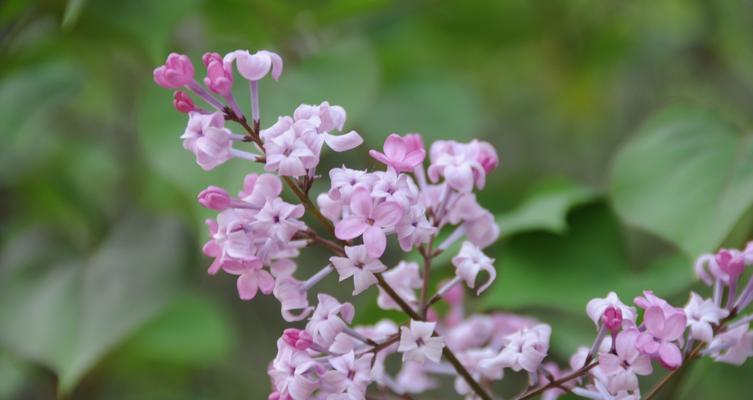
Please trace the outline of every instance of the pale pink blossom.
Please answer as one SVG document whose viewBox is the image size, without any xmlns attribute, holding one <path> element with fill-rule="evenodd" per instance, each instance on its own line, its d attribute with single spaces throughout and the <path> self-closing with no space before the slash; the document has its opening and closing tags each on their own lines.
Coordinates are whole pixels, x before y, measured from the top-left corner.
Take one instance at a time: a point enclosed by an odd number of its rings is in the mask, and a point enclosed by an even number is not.
<svg viewBox="0 0 753 400">
<path fill-rule="evenodd" d="M 738 326 L 732 329 L 717 335 L 708 346 L 707 354 L 710 354 L 715 361 L 741 366 L 749 357 L 753 356 L 753 333 L 749 329 L 749 324 L 746 324 Z"/>
<path fill-rule="evenodd" d="M 648 375 L 652 373 L 651 359 L 647 356 L 640 353 L 636 347 L 636 342 L 640 333 L 635 329 L 629 329 L 619 333 L 616 338 L 615 343 L 615 348 L 616 354 L 608 353 L 602 353 L 599 357 L 599 367 L 608 378 L 608 390 L 612 393 L 617 393 L 621 391 L 633 391 L 639 388 L 637 375 Z"/>
<path fill-rule="evenodd" d="M 330 358 L 329 363 L 332 368 L 321 377 L 327 389 L 330 393 L 336 394 L 343 393 L 347 395 L 345 398 L 351 400 L 358 400 L 365 399 L 366 390 L 371 381 L 371 365 L 374 354 L 366 354 L 356 357 L 353 350 L 340 356 Z"/>
<path fill-rule="evenodd" d="M 530 328 L 524 328 L 517 332 L 506 337 L 506 345 L 499 354 L 491 358 L 481 361 L 480 366 L 483 368 L 510 368 L 516 371 L 525 370 L 531 373 L 535 373 L 547 354 L 549 347 L 549 340 L 551 333 L 551 326 L 544 324 L 540 324 Z"/>
<path fill-rule="evenodd" d="M 691 292 L 689 301 L 684 309 L 687 319 L 687 324 L 690 329 L 690 335 L 693 339 L 700 340 L 707 343 L 711 342 L 713 335 L 713 326 L 719 324 L 720 320 L 726 317 L 730 313 L 716 305 L 712 299 L 704 299 L 694 292 Z"/>
<path fill-rule="evenodd" d="M 243 189 L 238 195 L 240 199 L 249 204 L 252 209 L 262 209 L 267 202 L 276 198 L 282 193 L 282 183 L 279 177 L 271 174 L 257 174 L 251 173 L 244 176 Z"/>
<path fill-rule="evenodd" d="M 331 187 L 328 193 L 332 200 L 349 203 L 352 193 L 358 188 L 362 188 L 370 191 L 378 177 L 363 170 L 356 170 L 343 167 L 341 168 L 334 168 L 329 172 Z"/>
<path fill-rule="evenodd" d="M 300 177 L 307 174 L 307 170 L 315 167 L 319 162 L 319 157 L 299 135 L 305 134 L 302 130 L 307 128 L 303 125 L 293 125 L 287 130 L 275 137 L 269 139 L 264 142 L 264 146 L 266 153 L 266 157 L 265 170 L 277 173 L 282 176 Z"/>
<path fill-rule="evenodd" d="M 235 262 L 239 263 L 256 261 L 256 248 L 247 230 L 248 219 L 246 214 L 238 210 L 228 209 L 218 214 L 216 222 L 210 219 L 206 221 L 210 232 L 210 238 L 203 248 L 205 255 L 216 258 L 209 268 L 209 274 L 216 274 L 222 266 L 229 262 Z"/>
<path fill-rule="evenodd" d="M 436 234 L 437 229 L 427 218 L 425 209 L 421 205 L 412 206 L 395 227 L 395 231 L 397 235 L 399 244 L 402 250 L 408 252 L 416 245 L 426 243 Z"/>
<path fill-rule="evenodd" d="M 422 163 L 426 155 L 426 153 L 419 134 L 410 134 L 403 137 L 393 133 L 385 140 L 383 148 L 384 153 L 374 150 L 370 150 L 369 154 L 378 161 L 394 169 L 398 172 L 409 172 Z"/>
<path fill-rule="evenodd" d="M 293 117 L 296 121 L 306 120 L 314 126 L 317 132 L 328 146 L 333 150 L 337 152 L 341 152 L 350 150 L 360 145 L 363 141 L 362 137 L 355 131 L 350 131 L 342 135 L 334 135 L 328 132 L 333 130 L 342 131 L 346 118 L 346 111 L 340 106 L 334 105 L 330 106 L 329 102 L 325 101 L 317 106 L 302 104 L 295 111 Z"/>
<path fill-rule="evenodd" d="M 434 330 L 436 326 L 436 322 L 426 322 L 411 320 L 410 327 L 401 327 L 400 343 L 397 351 L 403 353 L 403 361 L 414 361 L 420 363 L 424 363 L 426 359 L 436 363 L 440 361 L 444 346 L 444 342 L 442 338 L 437 336 L 433 336 Z"/>
<path fill-rule="evenodd" d="M 274 80 L 278 80 L 283 71 L 283 62 L 280 56 L 276 53 L 265 50 L 261 50 L 253 54 L 246 50 L 236 50 L 224 56 L 223 60 L 224 64 L 231 65 L 234 61 L 241 76 L 250 81 L 259 81 L 271 71 L 272 76 Z"/>
<path fill-rule="evenodd" d="M 335 338 L 352 320 L 355 314 L 355 310 L 352 304 L 348 303 L 341 303 L 331 296 L 324 294 L 320 294 L 317 296 L 319 303 L 306 326 L 306 330 L 311 333 L 316 343 L 326 348 L 332 344 Z"/>
<path fill-rule="evenodd" d="M 428 176 L 433 182 L 437 182 L 443 176 L 447 184 L 458 192 L 466 193 L 472 191 L 474 186 L 481 189 L 485 186 L 486 169 L 479 161 L 489 162 L 486 156 L 479 158 L 478 155 L 480 148 L 475 141 L 470 144 L 460 143 L 453 141 L 437 141 L 432 144 L 430 151 L 431 159 L 431 164 L 428 170 Z"/>
<path fill-rule="evenodd" d="M 205 170 L 210 170 L 232 158 L 232 143 L 231 132 L 224 127 L 224 117 L 221 112 L 217 112 L 210 114 L 202 114 L 194 111 L 189 113 L 189 121 L 186 129 L 182 136 L 184 148 L 194 153 L 198 164 Z"/>
<path fill-rule="evenodd" d="M 644 315 L 644 323 L 647 331 L 640 333 L 636 342 L 636 347 L 640 352 L 660 361 L 663 366 L 668 369 L 677 369 L 682 363 L 682 354 L 678 346 L 675 342 L 680 339 L 686 328 L 687 319 L 684 312 L 672 312 L 666 313 L 660 306 L 652 305 L 647 308 Z"/>
<path fill-rule="evenodd" d="M 619 298 L 616 293 L 612 291 L 604 298 L 595 298 L 589 301 L 586 307 L 587 314 L 597 327 L 602 323 L 605 311 L 610 308 L 619 309 L 623 321 L 630 321 L 635 322 L 636 314 L 635 308 L 624 304 Z"/>
<path fill-rule="evenodd" d="M 178 88 L 193 82 L 194 76 L 194 68 L 192 63 L 189 58 L 185 55 L 174 53 L 170 53 L 167 58 L 165 64 L 156 68 L 153 72 L 153 76 L 155 83 L 164 88 L 171 89 Z"/>
<path fill-rule="evenodd" d="M 310 307 L 302 282 L 298 281 L 291 277 L 286 277 L 277 280 L 272 294 L 281 302 L 281 312 L 284 319 L 289 322 L 299 321 L 307 317 L 313 312 L 313 307 Z M 301 310 L 296 314 L 292 313 L 296 310 Z"/>
<path fill-rule="evenodd" d="M 286 328 L 283 332 L 282 340 L 288 345 L 296 349 L 296 350 L 303 351 L 309 349 L 313 344 L 313 338 L 307 331 L 293 328 Z"/>
<path fill-rule="evenodd" d="M 734 249 L 722 249 L 716 254 L 715 259 L 716 263 L 721 271 L 727 275 L 730 282 L 736 281 L 744 271 L 745 263 L 745 257 L 744 253 Z"/>
<path fill-rule="evenodd" d="M 300 231 L 305 229 L 305 224 L 299 220 L 304 215 L 304 207 L 300 204 L 294 205 L 284 202 L 281 198 L 277 197 L 267 201 L 264 206 L 255 216 L 255 221 L 251 223 L 251 227 L 258 230 L 268 232 L 269 236 L 277 238 L 280 242 L 286 242 L 290 240 L 296 232 Z"/>
<path fill-rule="evenodd" d="M 428 390 L 438 387 L 438 383 L 436 379 L 433 379 L 423 366 L 423 363 L 412 361 L 405 361 L 396 377 L 396 382 L 402 392 L 406 393 L 417 394 L 422 393 Z"/>
<path fill-rule="evenodd" d="M 455 267 L 456 275 L 465 281 L 468 286 L 472 289 L 476 287 L 476 278 L 480 271 L 486 271 L 488 275 L 487 281 L 477 289 L 477 294 L 481 294 L 485 290 L 492 284 L 496 277 L 496 270 L 494 267 L 494 260 L 485 255 L 479 248 L 470 242 L 464 242 L 458 255 L 452 258 L 452 263 Z"/>
<path fill-rule="evenodd" d="M 463 225 L 465 233 L 469 241 L 481 248 L 487 247 L 496 242 L 499 237 L 500 233 L 499 227 L 493 214 L 486 210 L 481 217 L 471 220 L 466 221 Z"/>
<path fill-rule="evenodd" d="M 254 298 L 259 290 L 264 294 L 271 294 L 275 285 L 274 277 L 267 271 L 262 269 L 261 260 L 256 262 L 234 263 L 227 263 L 223 266 L 223 270 L 228 273 L 234 275 L 238 275 L 237 284 L 237 288 L 239 296 L 242 300 L 250 300 Z"/>
<path fill-rule="evenodd" d="M 317 363 L 305 351 L 298 351 L 288 346 L 282 338 L 277 342 L 278 354 L 268 368 L 268 373 L 271 378 L 278 399 L 309 400 L 314 392 L 319 386 L 319 380 L 316 374 Z"/>
<path fill-rule="evenodd" d="M 351 197 L 350 206 L 352 214 L 339 221 L 335 227 L 335 235 L 341 240 L 351 240 L 362 235 L 369 256 L 376 258 L 380 257 L 384 252 L 386 247 L 386 238 L 385 229 L 392 228 L 402 217 L 404 212 L 402 207 L 398 202 L 388 201 L 377 203 L 365 189 L 357 189 Z"/>
<path fill-rule="evenodd" d="M 360 245 L 358 246 L 347 246 L 344 248 L 347 257 L 331 257 L 330 261 L 338 273 L 341 281 L 353 277 L 354 283 L 354 288 L 353 295 L 357 295 L 378 282 L 374 274 L 385 271 L 386 267 L 377 259 L 370 257 L 367 253 L 366 246 Z"/>
</svg>

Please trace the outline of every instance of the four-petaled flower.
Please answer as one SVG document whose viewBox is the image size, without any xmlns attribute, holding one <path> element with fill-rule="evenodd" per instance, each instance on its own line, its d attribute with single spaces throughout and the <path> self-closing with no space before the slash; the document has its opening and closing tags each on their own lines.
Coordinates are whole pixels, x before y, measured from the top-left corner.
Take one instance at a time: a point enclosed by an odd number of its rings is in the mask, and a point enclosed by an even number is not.
<svg viewBox="0 0 753 400">
<path fill-rule="evenodd" d="M 340 282 L 352 276 L 354 280 L 354 288 L 353 295 L 358 295 L 369 287 L 378 282 L 374 274 L 385 271 L 387 267 L 377 259 L 372 258 L 367 254 L 366 245 L 360 245 L 356 246 L 347 246 L 344 248 L 347 257 L 331 257 L 330 261 L 340 276 Z"/>
<path fill-rule="evenodd" d="M 442 338 L 437 336 L 433 336 L 434 330 L 436 326 L 436 322 L 426 322 L 411 320 L 409 328 L 404 326 L 401 327 L 400 343 L 397 351 L 403 353 L 403 361 L 414 361 L 420 363 L 424 363 L 426 359 L 438 363 L 441 358 L 444 342 Z"/>
<path fill-rule="evenodd" d="M 380 257 L 384 252 L 386 247 L 386 235 L 384 230 L 393 227 L 402 217 L 404 212 L 402 206 L 394 201 L 386 201 L 375 204 L 374 200 L 366 189 L 360 188 L 353 193 L 350 203 L 352 214 L 346 217 L 335 226 L 335 235 L 341 240 L 350 240 L 362 235 L 369 256 L 376 258 Z"/>
</svg>

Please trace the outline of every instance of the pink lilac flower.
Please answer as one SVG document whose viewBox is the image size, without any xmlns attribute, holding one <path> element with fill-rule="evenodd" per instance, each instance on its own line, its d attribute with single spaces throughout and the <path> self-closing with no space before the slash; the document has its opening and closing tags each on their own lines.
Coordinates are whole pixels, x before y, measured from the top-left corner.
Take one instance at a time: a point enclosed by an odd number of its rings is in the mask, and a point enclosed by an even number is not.
<svg viewBox="0 0 753 400">
<path fill-rule="evenodd" d="M 722 249 L 715 255 L 715 260 L 720 270 L 726 274 L 728 278 L 728 282 L 736 282 L 744 270 L 745 264 L 745 254 L 737 250 Z"/>
<path fill-rule="evenodd" d="M 530 328 L 524 328 L 506 337 L 506 345 L 499 354 L 491 358 L 481 361 L 481 368 L 510 368 L 516 371 L 525 370 L 530 373 L 535 373 L 547 354 L 549 347 L 549 338 L 551 334 L 551 326 L 544 324 L 540 324 Z"/>
<path fill-rule="evenodd" d="M 347 246 L 344 248 L 347 257 L 331 257 L 330 261 L 340 276 L 340 282 L 353 276 L 354 282 L 354 288 L 353 295 L 357 295 L 378 282 L 374 274 L 385 271 L 386 267 L 377 259 L 369 257 L 367 253 L 366 246 L 360 245 L 358 246 Z"/>
<path fill-rule="evenodd" d="M 486 142 L 480 142 L 473 142 L 477 146 L 478 146 L 476 159 L 481 165 L 484 169 L 486 174 L 488 174 L 494 170 L 498 166 L 499 162 L 498 156 L 496 151 L 492 145 Z"/>
<path fill-rule="evenodd" d="M 340 221 L 343 210 L 343 205 L 340 201 L 332 199 L 329 194 L 325 193 L 320 193 L 317 197 L 316 201 L 321 213 L 332 222 L 336 223 Z"/>
<path fill-rule="evenodd" d="M 312 334 L 315 342 L 326 348 L 332 344 L 335 338 L 352 320 L 355 314 L 355 310 L 352 304 L 348 303 L 341 303 L 331 296 L 324 294 L 319 294 L 317 297 L 319 302 L 305 329 Z"/>
<path fill-rule="evenodd" d="M 347 394 L 347 399 L 352 400 L 365 399 L 366 390 L 371 381 L 371 367 L 373 354 L 366 354 L 356 357 L 353 350 L 340 356 L 330 358 L 329 363 L 332 369 L 323 374 L 322 379 L 327 388 L 330 393 L 343 393 Z"/>
<path fill-rule="evenodd" d="M 411 172 L 414 168 L 422 163 L 426 155 L 420 135 L 416 134 L 410 134 L 403 137 L 393 133 L 385 140 L 383 148 L 384 154 L 375 150 L 370 150 L 369 154 L 378 161 L 392 168 L 398 172 Z"/>
<path fill-rule="evenodd" d="M 436 326 L 436 322 L 426 322 L 411 320 L 409 328 L 405 326 L 401 327 L 400 343 L 397 351 L 403 353 L 403 361 L 414 361 L 420 363 L 424 363 L 426 359 L 436 363 L 440 361 L 444 346 L 444 342 L 442 338 L 433 336 L 434 330 Z"/>
<path fill-rule="evenodd" d="M 350 207 L 352 214 L 344 218 L 335 227 L 335 234 L 338 239 L 349 240 L 362 236 L 368 255 L 374 258 L 378 258 L 384 253 L 386 246 L 386 238 L 385 229 L 392 228 L 403 216 L 403 208 L 399 203 L 392 201 L 387 201 L 375 204 L 375 200 L 365 189 L 358 189 L 353 193 L 350 203 Z"/>
<path fill-rule="evenodd" d="M 403 362 L 402 367 L 396 377 L 396 382 L 402 393 L 419 394 L 431 389 L 438 387 L 438 382 L 430 377 L 422 363 L 411 361 Z"/>
<path fill-rule="evenodd" d="M 232 158 L 232 141 L 231 132 L 224 127 L 224 117 L 221 112 L 217 112 L 210 114 L 203 114 L 196 112 L 190 112 L 188 125 L 184 133 L 181 137 L 184 148 L 194 153 L 198 164 L 205 170 L 210 170 Z"/>
<path fill-rule="evenodd" d="M 413 181 L 408 175 L 395 172 L 394 170 L 389 170 L 385 172 L 379 171 L 374 173 L 376 180 L 373 185 L 371 195 L 376 198 L 388 201 L 394 201 L 400 204 L 406 209 L 417 203 L 419 193 L 418 189 Z"/>
<path fill-rule="evenodd" d="M 652 291 L 647 290 L 643 292 L 643 296 L 639 296 L 634 299 L 634 303 L 639 307 L 645 310 L 653 306 L 658 307 L 663 310 L 666 314 L 683 313 L 682 309 L 675 308 L 671 305 L 665 300 L 654 295 Z"/>
<path fill-rule="evenodd" d="M 319 380 L 316 374 L 317 363 L 306 352 L 297 350 L 289 346 L 281 339 L 277 342 L 278 350 L 278 354 L 268 368 L 268 373 L 271 378 L 278 399 L 308 400 L 314 392 L 319 386 Z"/>
<path fill-rule="evenodd" d="M 401 261 L 398 265 L 383 273 L 383 277 L 386 281 L 404 301 L 411 305 L 417 304 L 416 290 L 422 287 L 422 280 L 419 274 L 419 267 L 417 263 Z M 398 304 L 380 288 L 377 303 L 380 308 L 387 310 L 401 310 Z"/>
<path fill-rule="evenodd" d="M 708 346 L 707 354 L 710 354 L 715 361 L 741 366 L 748 358 L 753 356 L 753 333 L 749 329 L 749 324 L 744 324 L 717 335 Z"/>
<path fill-rule="evenodd" d="M 275 285 L 274 277 L 267 271 L 262 269 L 261 260 L 256 259 L 256 262 L 227 263 L 223 266 L 223 270 L 228 273 L 234 275 L 238 275 L 237 284 L 237 288 L 239 296 L 242 300 L 250 300 L 254 298 L 259 290 L 265 294 L 271 294 Z"/>
<path fill-rule="evenodd" d="M 495 164 L 488 155 L 489 147 L 480 145 L 481 142 L 473 141 L 467 144 L 451 141 L 437 141 L 433 143 L 430 149 L 431 164 L 428 170 L 429 178 L 434 182 L 438 181 L 443 176 L 448 185 L 459 192 L 466 193 L 473 190 L 474 185 L 480 189 L 485 185 L 486 170 L 482 162 L 489 167 Z"/>
<path fill-rule="evenodd" d="M 350 131 L 342 135 L 333 135 L 328 132 L 335 130 L 342 131 L 346 118 L 346 111 L 340 106 L 332 105 L 325 101 L 317 106 L 302 104 L 296 109 L 293 117 L 295 121 L 306 121 L 310 123 L 329 148 L 337 152 L 341 152 L 351 150 L 363 143 L 361 136 L 356 131 Z"/>
<path fill-rule="evenodd" d="M 652 305 L 647 308 L 644 315 L 644 323 L 647 331 L 640 333 L 636 341 L 636 347 L 640 352 L 660 361 L 663 366 L 668 369 L 676 369 L 682 364 L 682 354 L 675 341 L 680 339 L 686 328 L 687 320 L 684 312 L 670 312 L 666 313 L 660 306 Z"/>
<path fill-rule="evenodd" d="M 279 177 L 271 174 L 257 174 L 251 173 L 244 176 L 243 190 L 239 192 L 238 197 L 250 206 L 250 208 L 259 210 L 263 208 L 267 202 L 276 198 L 282 193 L 282 183 Z"/>
<path fill-rule="evenodd" d="M 154 82 L 163 88 L 172 89 L 178 88 L 193 82 L 194 78 L 194 68 L 192 63 L 189 58 L 185 55 L 174 53 L 170 53 L 167 58 L 165 64 L 156 68 L 153 73 Z"/>
<path fill-rule="evenodd" d="M 216 258 L 209 268 L 209 274 L 216 274 L 222 266 L 229 262 L 236 262 L 240 263 L 250 261 L 255 257 L 255 250 L 253 242 L 246 231 L 246 227 L 248 222 L 247 216 L 244 212 L 232 209 L 228 209 L 218 214 L 217 221 L 211 220 L 206 221 L 210 231 L 210 238 L 203 248 L 205 255 Z"/>
<path fill-rule="evenodd" d="M 272 294 L 281 302 L 281 313 L 284 320 L 290 322 L 299 321 L 307 317 L 314 309 L 310 306 L 302 283 L 291 277 L 286 277 L 277 280 Z M 292 313 L 296 310 L 301 310 L 296 314 Z"/>
<path fill-rule="evenodd" d="M 338 201 L 349 203 L 352 193 L 358 188 L 363 188 L 370 191 L 377 179 L 375 175 L 371 174 L 366 171 L 352 169 L 343 167 L 341 168 L 334 168 L 329 172 L 331 187 L 328 193 L 331 199 Z"/>
<path fill-rule="evenodd" d="M 412 206 L 395 227 L 395 231 L 397 235 L 399 244 L 402 250 L 408 252 L 416 245 L 426 243 L 435 235 L 438 229 L 427 219 L 425 210 L 421 205 Z"/>
<path fill-rule="evenodd" d="M 648 375 L 652 373 L 651 361 L 649 357 L 640 353 L 636 348 L 636 344 L 639 334 L 638 330 L 634 329 L 629 329 L 619 333 L 616 338 L 615 343 L 615 348 L 616 354 L 608 353 L 602 353 L 599 357 L 599 368 L 608 376 L 608 390 L 612 393 L 617 393 L 621 391 L 633 391 L 638 389 L 638 380 L 636 375 Z"/>
<path fill-rule="evenodd" d="M 485 290 L 492 284 L 496 277 L 496 270 L 493 265 L 494 260 L 485 255 L 477 246 L 469 242 L 464 242 L 458 255 L 452 258 L 452 263 L 455 267 L 456 275 L 465 281 L 468 286 L 473 289 L 476 285 L 475 281 L 478 274 L 482 270 L 487 272 L 489 276 L 486 282 L 477 289 L 477 294 L 481 293 Z"/>
<path fill-rule="evenodd" d="M 246 79 L 250 81 L 259 81 L 271 71 L 272 76 L 274 80 L 278 80 L 282 73 L 283 67 L 283 62 L 281 58 L 278 54 L 265 50 L 261 50 L 253 54 L 246 50 L 236 50 L 224 56 L 223 62 L 229 65 L 235 62 L 239 73 Z"/>
<path fill-rule="evenodd" d="M 726 317 L 729 313 L 727 310 L 721 308 L 714 303 L 712 299 L 704 299 L 696 293 L 691 292 L 689 301 L 684 309 L 687 319 L 687 324 L 690 329 L 690 335 L 693 339 L 700 340 L 707 343 L 711 342 L 713 335 L 713 325 L 717 325 L 721 319 Z"/>
<path fill-rule="evenodd" d="M 586 307 L 586 311 L 588 315 L 597 327 L 603 322 L 603 318 L 606 310 L 610 308 L 618 309 L 621 314 L 622 320 L 634 322 L 636 317 L 635 308 L 628 306 L 621 302 L 619 298 L 615 292 L 609 292 L 605 298 L 595 298 L 589 301 Z"/>
<path fill-rule="evenodd" d="M 255 215 L 255 221 L 250 224 L 254 228 L 268 232 L 270 237 L 274 237 L 283 242 L 289 241 L 293 236 L 297 232 L 305 229 L 305 224 L 298 219 L 304 215 L 304 208 L 301 204 L 293 205 L 285 202 L 278 197 L 267 201 L 263 208 Z"/>
<path fill-rule="evenodd" d="M 458 354 L 458 359 L 468 371 L 475 380 L 480 381 L 497 381 L 503 378 L 504 370 L 497 368 L 481 368 L 481 362 L 495 356 L 495 351 L 487 346 L 483 348 L 471 349 Z M 455 391 L 466 398 L 476 398 L 475 393 L 462 376 L 456 376 L 454 383 Z"/>
<path fill-rule="evenodd" d="M 266 159 L 265 170 L 277 173 L 282 176 L 286 176 L 299 177 L 307 174 L 307 170 L 315 167 L 319 162 L 318 156 L 300 136 L 314 133 L 305 131 L 309 128 L 304 124 L 293 125 L 279 135 L 268 139 L 264 141 L 264 146 L 266 153 Z"/>
<path fill-rule="evenodd" d="M 493 215 L 486 210 L 482 216 L 473 220 L 468 220 L 463 224 L 464 230 L 469 241 L 481 248 L 487 247 L 495 242 L 498 238 L 500 234 L 499 228 Z"/>
<path fill-rule="evenodd" d="M 197 109 L 189 95 L 182 91 L 176 91 L 174 94 L 173 105 L 176 110 L 183 113 L 188 113 Z"/>
</svg>

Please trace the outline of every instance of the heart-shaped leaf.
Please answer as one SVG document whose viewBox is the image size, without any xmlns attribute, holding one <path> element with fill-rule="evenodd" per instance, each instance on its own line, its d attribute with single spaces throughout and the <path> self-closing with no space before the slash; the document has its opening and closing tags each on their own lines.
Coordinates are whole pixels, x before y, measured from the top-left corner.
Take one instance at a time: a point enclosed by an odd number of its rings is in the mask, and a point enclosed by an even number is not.
<svg viewBox="0 0 753 400">
<path fill-rule="evenodd" d="M 742 134 L 712 112 L 692 108 L 676 107 L 667 110 L 650 119 L 616 156 L 609 183 L 609 192 L 619 215 L 628 222 L 670 241 L 693 257 L 716 249 L 731 232 L 740 218 L 753 203 L 753 135 Z"/>
</svg>

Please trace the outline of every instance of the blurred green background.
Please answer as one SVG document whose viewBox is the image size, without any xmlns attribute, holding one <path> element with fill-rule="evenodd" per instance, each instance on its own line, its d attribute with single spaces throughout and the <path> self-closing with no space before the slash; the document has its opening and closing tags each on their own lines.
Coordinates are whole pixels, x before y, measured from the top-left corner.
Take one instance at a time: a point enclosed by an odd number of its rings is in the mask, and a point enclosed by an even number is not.
<svg viewBox="0 0 753 400">
<path fill-rule="evenodd" d="M 497 146 L 502 162 L 479 199 L 498 216 L 503 238 L 488 251 L 497 260 L 498 278 L 492 289 L 470 305 L 473 310 L 510 310 L 537 316 L 554 325 L 551 354 L 559 361 L 593 339 L 593 327 L 583 311 L 588 299 L 614 289 L 627 301 L 646 287 L 683 305 L 694 283 L 690 260 L 721 245 L 741 246 L 753 228 L 753 143 L 750 132 L 753 103 L 753 1 L 656 0 L 320 1 L 232 0 L 4 0 L 0 10 L 0 399 L 264 399 L 270 390 L 265 368 L 276 352 L 275 341 L 283 328 L 277 301 L 266 295 L 244 304 L 237 297 L 232 276 L 207 277 L 208 260 L 199 251 L 206 236 L 203 220 L 212 215 L 195 205 L 195 194 L 210 183 L 236 191 L 244 174 L 259 168 L 234 161 L 205 174 L 178 140 L 186 118 L 172 109 L 170 93 L 153 85 L 151 72 L 172 50 L 189 54 L 198 66 L 202 52 L 268 48 L 283 54 L 286 64 L 280 83 L 262 82 L 263 125 L 300 104 L 328 100 L 349 110 L 347 127 L 356 129 L 376 148 L 389 133 L 421 132 L 428 140 L 484 138 Z M 739 368 L 703 361 L 692 367 L 665 397 L 734 399 L 749 398 L 751 366 Z M 358 322 L 372 322 L 383 316 L 374 305 L 375 289 L 355 299 Z M 323 164 L 369 167 L 364 147 L 344 156 L 326 155 Z M 309 250 L 301 261 L 302 277 L 322 266 L 324 254 Z M 350 290 L 329 279 L 321 289 L 347 301 Z M 428 394 L 427 399 L 457 398 L 445 391 Z M 521 388 L 500 387 L 508 396 Z M 387 261 L 396 264 L 399 254 L 388 254 Z M 235 94 L 247 106 L 246 93 Z"/>
</svg>

